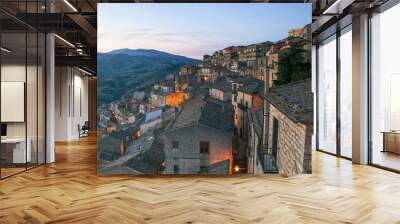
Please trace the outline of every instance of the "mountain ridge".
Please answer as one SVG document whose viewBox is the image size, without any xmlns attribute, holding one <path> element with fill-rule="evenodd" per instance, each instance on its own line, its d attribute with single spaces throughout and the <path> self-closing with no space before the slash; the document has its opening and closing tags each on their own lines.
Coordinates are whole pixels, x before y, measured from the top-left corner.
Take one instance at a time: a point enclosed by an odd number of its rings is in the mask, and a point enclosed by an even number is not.
<svg viewBox="0 0 400 224">
<path fill-rule="evenodd" d="M 152 49 L 131 49 L 123 48 L 121 49 L 117 49 L 110 52 L 102 53 L 97 53 L 98 71 L 99 105 L 117 100 L 126 94 L 135 91 L 144 90 L 149 87 L 152 83 L 163 80 L 169 74 L 173 74 L 178 72 L 181 66 L 186 65 L 194 65 L 200 62 L 200 60 L 189 58 L 184 56 L 176 55 Z"/>
<path fill-rule="evenodd" d="M 107 52 L 99 53 L 102 54 L 123 54 L 133 56 L 141 56 L 156 57 L 163 56 L 161 57 L 177 58 L 175 57 L 183 58 L 191 60 L 199 60 L 197 59 L 196 59 L 181 55 L 169 53 L 170 52 L 161 51 L 153 49 L 147 49 L 139 48 L 135 49 L 125 48 L 120 48 L 122 49 L 117 49 Z"/>
</svg>

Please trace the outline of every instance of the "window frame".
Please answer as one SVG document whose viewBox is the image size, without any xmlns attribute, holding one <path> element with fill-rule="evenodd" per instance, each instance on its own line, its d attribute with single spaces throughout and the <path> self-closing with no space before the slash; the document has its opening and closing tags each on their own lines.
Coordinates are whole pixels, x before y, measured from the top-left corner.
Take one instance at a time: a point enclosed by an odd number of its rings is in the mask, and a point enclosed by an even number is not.
<svg viewBox="0 0 400 224">
<path fill-rule="evenodd" d="M 209 155 L 210 153 L 210 141 L 199 141 L 199 153 L 201 154 L 205 154 Z"/>
</svg>

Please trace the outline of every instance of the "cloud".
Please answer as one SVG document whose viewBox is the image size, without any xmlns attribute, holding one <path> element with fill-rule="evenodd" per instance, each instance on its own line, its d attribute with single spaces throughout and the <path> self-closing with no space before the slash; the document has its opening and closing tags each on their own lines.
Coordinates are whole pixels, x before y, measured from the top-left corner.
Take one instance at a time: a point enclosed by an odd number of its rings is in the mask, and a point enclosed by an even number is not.
<svg viewBox="0 0 400 224">
<path fill-rule="evenodd" d="M 229 45 L 234 45 L 236 41 L 227 41 L 227 36 L 232 37 L 239 36 L 232 33 L 223 33 L 224 31 L 219 32 L 207 33 L 183 31 L 175 32 L 165 32 L 152 28 L 136 28 L 132 29 L 122 30 L 111 32 L 106 32 L 100 33 L 98 37 L 99 39 L 98 44 L 100 52 L 105 52 L 121 48 L 130 48 L 134 49 L 138 48 L 153 49 L 200 59 L 205 54 L 211 54 L 216 50 L 221 49 Z"/>
</svg>

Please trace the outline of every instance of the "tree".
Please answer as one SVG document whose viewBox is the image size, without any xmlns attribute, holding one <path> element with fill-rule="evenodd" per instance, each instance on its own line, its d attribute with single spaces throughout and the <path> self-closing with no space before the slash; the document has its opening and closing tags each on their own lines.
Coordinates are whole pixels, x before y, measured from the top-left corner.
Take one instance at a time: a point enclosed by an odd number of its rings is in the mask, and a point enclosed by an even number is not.
<svg viewBox="0 0 400 224">
<path fill-rule="evenodd" d="M 273 81 L 275 85 L 281 85 L 293 82 L 307 79 L 311 77 L 311 65 L 309 60 L 307 60 L 305 56 L 310 52 L 305 50 L 302 45 L 298 44 L 291 44 L 290 48 L 284 49 L 280 51 L 278 56 L 279 60 L 274 63 L 278 66 L 277 79 Z"/>
</svg>

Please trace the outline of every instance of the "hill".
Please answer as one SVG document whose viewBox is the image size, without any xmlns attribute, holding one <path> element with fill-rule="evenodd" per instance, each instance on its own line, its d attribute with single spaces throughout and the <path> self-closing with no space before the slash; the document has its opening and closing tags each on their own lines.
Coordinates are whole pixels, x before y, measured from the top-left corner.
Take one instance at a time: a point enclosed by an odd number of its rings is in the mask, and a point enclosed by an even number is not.
<svg viewBox="0 0 400 224">
<path fill-rule="evenodd" d="M 156 81 L 162 80 L 169 74 L 178 72 L 180 67 L 184 65 L 192 65 L 201 62 L 198 60 L 151 49 L 119 49 L 104 53 L 98 53 L 97 58 L 98 70 L 98 101 L 99 105 L 113 101 L 121 98 L 124 94 L 138 90 L 143 90 Z"/>
</svg>

